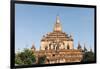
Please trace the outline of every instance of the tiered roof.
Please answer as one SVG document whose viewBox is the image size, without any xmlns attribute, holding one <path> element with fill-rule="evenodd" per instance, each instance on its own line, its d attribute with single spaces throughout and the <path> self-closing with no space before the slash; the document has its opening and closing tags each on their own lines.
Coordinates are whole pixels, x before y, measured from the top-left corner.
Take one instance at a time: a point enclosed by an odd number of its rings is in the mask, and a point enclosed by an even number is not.
<svg viewBox="0 0 100 69">
<path fill-rule="evenodd" d="M 49 34 L 44 35 L 41 41 L 52 41 L 56 39 L 62 40 L 65 41 L 72 40 L 73 42 L 73 39 L 71 35 L 69 36 L 67 36 L 69 35 L 64 32 L 62 32 L 61 22 L 60 21 L 59 16 L 57 16 L 55 25 L 54 26 L 53 32 L 47 33 Z"/>
</svg>

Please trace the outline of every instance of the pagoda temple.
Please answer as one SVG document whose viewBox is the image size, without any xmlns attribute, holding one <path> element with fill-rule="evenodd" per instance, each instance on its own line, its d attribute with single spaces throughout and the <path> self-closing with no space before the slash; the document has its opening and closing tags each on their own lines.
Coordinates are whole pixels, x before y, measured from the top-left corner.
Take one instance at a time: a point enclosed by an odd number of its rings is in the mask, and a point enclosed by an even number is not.
<svg viewBox="0 0 100 69">
<path fill-rule="evenodd" d="M 53 31 L 48 33 L 45 35 L 44 34 L 41 40 L 41 44 L 40 49 L 39 51 L 35 51 L 36 58 L 37 57 L 44 56 L 45 54 L 46 57 L 45 64 L 61 63 L 66 63 L 77 62 L 81 62 L 82 58 L 83 58 L 83 54 L 82 49 L 79 48 L 81 48 L 80 44 L 78 44 L 78 48 L 76 49 L 74 49 L 74 40 L 72 35 L 69 35 L 64 32 L 63 33 L 61 22 L 59 16 L 57 16 L 56 19 L 54 26 Z M 37 60 L 38 62 L 38 57 Z"/>
</svg>

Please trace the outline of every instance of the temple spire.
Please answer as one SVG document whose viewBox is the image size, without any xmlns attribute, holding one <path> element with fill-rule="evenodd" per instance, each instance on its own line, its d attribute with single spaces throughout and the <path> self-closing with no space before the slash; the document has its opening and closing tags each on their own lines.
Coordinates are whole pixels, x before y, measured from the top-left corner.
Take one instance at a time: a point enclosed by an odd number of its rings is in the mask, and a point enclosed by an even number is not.
<svg viewBox="0 0 100 69">
<path fill-rule="evenodd" d="M 31 46 L 32 51 L 35 51 L 36 49 L 34 43 L 32 43 L 32 48 Z"/>
<path fill-rule="evenodd" d="M 81 42 L 78 42 L 78 45 L 77 49 L 81 50 L 82 49 L 80 43 Z"/>
<path fill-rule="evenodd" d="M 57 32 L 61 32 L 62 30 L 60 19 L 58 15 L 57 14 L 56 21 L 56 22 L 54 26 L 54 31 Z"/>
<path fill-rule="evenodd" d="M 91 46 L 90 47 L 90 52 L 93 52 Z"/>
<path fill-rule="evenodd" d="M 57 15 L 56 19 L 56 23 L 60 23 L 60 19 L 58 15 Z"/>
<path fill-rule="evenodd" d="M 84 52 L 87 52 L 87 49 L 84 42 Z"/>
</svg>

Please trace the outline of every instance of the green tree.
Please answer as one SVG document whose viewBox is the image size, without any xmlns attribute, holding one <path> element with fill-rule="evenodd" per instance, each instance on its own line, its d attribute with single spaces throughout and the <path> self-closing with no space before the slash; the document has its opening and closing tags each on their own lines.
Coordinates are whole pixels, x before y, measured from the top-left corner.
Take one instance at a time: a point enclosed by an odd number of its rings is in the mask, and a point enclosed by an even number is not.
<svg viewBox="0 0 100 69">
<path fill-rule="evenodd" d="M 21 65 L 22 64 L 23 65 L 34 64 L 36 60 L 34 53 L 30 50 L 25 48 L 22 52 L 19 52 L 15 54 L 15 64 Z"/>
<path fill-rule="evenodd" d="M 94 61 L 94 53 L 90 51 L 86 52 L 84 52 L 83 58 L 82 62 L 89 62 Z"/>
<path fill-rule="evenodd" d="M 46 59 L 46 58 L 45 54 L 44 56 L 38 57 L 38 64 L 44 64 Z"/>
<path fill-rule="evenodd" d="M 15 55 L 15 64 L 23 64 L 23 63 L 19 56 L 19 53 Z"/>
</svg>

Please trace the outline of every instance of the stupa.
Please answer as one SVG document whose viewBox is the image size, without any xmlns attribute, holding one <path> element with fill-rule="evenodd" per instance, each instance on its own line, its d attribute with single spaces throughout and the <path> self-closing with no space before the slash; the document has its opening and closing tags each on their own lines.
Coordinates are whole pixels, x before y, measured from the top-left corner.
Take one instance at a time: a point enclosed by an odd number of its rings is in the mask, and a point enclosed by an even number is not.
<svg viewBox="0 0 100 69">
<path fill-rule="evenodd" d="M 53 31 L 48 33 L 45 35 L 44 34 L 41 40 L 41 44 L 40 49 L 39 51 L 35 51 L 35 54 L 37 58 L 37 63 L 38 61 L 38 57 L 44 56 L 45 55 L 46 57 L 45 64 L 62 63 L 68 63 L 77 62 L 81 62 L 82 58 L 83 58 L 83 54 L 82 49 L 79 49 L 81 48 L 78 44 L 79 48 L 76 49 L 74 49 L 74 40 L 72 35 L 69 35 L 64 32 L 63 32 L 61 23 L 59 15 L 58 17 L 57 15 L 56 20 L 54 26 Z"/>
</svg>

